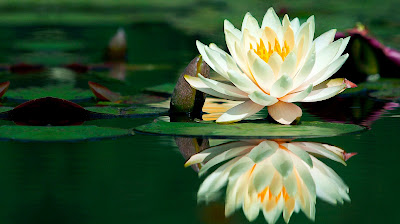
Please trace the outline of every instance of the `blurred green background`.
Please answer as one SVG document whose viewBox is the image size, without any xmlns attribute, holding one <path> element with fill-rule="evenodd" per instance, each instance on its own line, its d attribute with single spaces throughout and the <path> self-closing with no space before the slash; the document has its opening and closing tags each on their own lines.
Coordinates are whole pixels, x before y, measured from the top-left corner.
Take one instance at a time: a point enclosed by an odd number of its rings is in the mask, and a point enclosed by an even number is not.
<svg viewBox="0 0 400 224">
<path fill-rule="evenodd" d="M 260 21 L 268 8 L 273 6 L 280 16 L 287 12 L 291 18 L 298 17 L 303 21 L 311 15 L 316 15 L 316 35 L 335 27 L 340 31 L 351 28 L 359 21 L 370 29 L 371 34 L 389 46 L 400 49 L 400 4 L 398 0 L 312 1 L 274 1 L 252 0 L 240 1 L 218 0 L 51 0 L 0 0 L 0 64 L 32 63 L 54 68 L 70 63 L 93 64 L 102 63 L 104 51 L 109 40 L 120 26 L 126 30 L 128 48 L 127 63 L 131 65 L 143 65 L 150 64 L 163 68 L 157 69 L 127 71 L 125 81 L 112 79 L 102 73 L 75 74 L 72 79 L 57 79 L 49 72 L 30 75 L 18 75 L 3 71 L 0 75 L 2 81 L 11 80 L 11 88 L 38 86 L 59 83 L 70 83 L 80 88 L 87 88 L 87 80 L 97 81 L 124 95 L 134 94 L 145 87 L 175 81 L 178 75 L 191 59 L 198 54 L 195 44 L 196 38 L 205 43 L 215 42 L 224 49 L 223 20 L 228 19 L 239 28 L 244 15 L 248 10 Z M 0 223 L 190 223 L 247 223 L 241 211 L 228 219 L 223 218 L 223 200 L 207 206 L 196 202 L 196 192 L 201 181 L 192 169 L 182 167 L 185 161 L 179 152 L 173 138 L 168 137 L 135 135 L 118 139 L 72 143 L 41 143 L 6 141 L 0 141 Z M 319 200 L 317 204 L 316 223 L 396 223 L 399 197 L 396 192 L 399 151 L 395 140 L 399 133 L 400 122 L 399 117 L 400 109 L 388 111 L 379 106 L 384 114 L 378 114 L 369 131 L 354 135 L 320 139 L 314 141 L 326 142 L 359 154 L 350 160 L 347 167 L 325 160 L 349 185 L 352 202 L 339 206 L 333 206 Z M 350 109 L 349 121 L 361 122 L 372 118 L 375 111 L 365 111 L 373 106 L 382 104 L 368 99 L 364 101 L 355 100 Z M 90 121 L 85 123 L 109 127 L 131 128 L 151 121 L 155 118 L 144 119 L 118 119 Z M 293 214 L 290 223 L 312 223 L 302 214 Z M 307 115 L 305 119 L 319 120 L 318 116 Z M 266 223 L 261 214 L 255 223 Z M 344 108 L 334 108 L 339 114 Z"/>
</svg>

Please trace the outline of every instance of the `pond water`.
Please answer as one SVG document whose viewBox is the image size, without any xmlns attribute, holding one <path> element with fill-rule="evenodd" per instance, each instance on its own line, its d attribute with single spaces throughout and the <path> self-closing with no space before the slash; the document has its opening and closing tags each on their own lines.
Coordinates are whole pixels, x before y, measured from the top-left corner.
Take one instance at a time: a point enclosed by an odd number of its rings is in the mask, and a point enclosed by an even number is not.
<svg viewBox="0 0 400 224">
<path fill-rule="evenodd" d="M 182 155 L 174 137 L 136 134 L 132 136 L 109 139 L 72 142 L 38 142 L 7 140 L 0 141 L 0 223 L 9 223 L 248 223 L 241 209 L 228 218 L 224 217 L 224 197 L 207 204 L 197 202 L 197 192 L 203 180 L 192 168 L 183 168 L 188 155 Z M 107 43 L 119 27 L 118 23 L 106 25 L 31 25 L 8 25 L 4 23 L 0 26 L 0 63 L 6 65 L 22 63 L 43 65 L 46 69 L 38 72 L 21 74 L 5 71 L 1 72 L 1 82 L 9 80 L 11 84 L 9 90 L 31 87 L 42 87 L 50 85 L 68 85 L 88 90 L 87 81 L 98 82 L 124 95 L 135 95 L 145 88 L 176 81 L 179 74 L 196 54 L 195 40 L 202 36 L 204 42 L 211 42 L 211 37 L 221 38 L 223 33 L 202 35 L 186 33 L 167 22 L 151 23 L 142 22 L 125 25 L 128 46 L 126 67 L 123 75 L 115 78 L 106 69 L 84 73 L 75 73 L 61 66 L 73 63 L 101 65 Z M 395 141 L 399 133 L 400 121 L 400 107 L 396 102 L 381 101 L 365 96 L 351 96 L 341 95 L 335 99 L 312 107 L 302 104 L 306 111 L 303 120 L 338 121 L 368 126 L 368 130 L 353 134 L 331 137 L 294 140 L 326 143 L 358 154 L 347 161 L 347 166 L 327 159 L 320 159 L 339 174 L 349 188 L 351 201 L 334 206 L 318 199 L 316 205 L 316 223 L 396 223 L 399 197 L 396 191 L 398 183 L 398 160 L 400 153 Z M 87 121 L 83 124 L 127 129 L 151 122 L 157 117 L 140 118 L 121 118 Z M 290 223 L 312 223 L 302 212 L 292 215 Z M 210 139 L 210 146 L 233 140 Z M 3 106 L 17 106 L 20 102 L 5 101 Z M 261 214 L 254 223 L 266 223 Z M 16 125 L 10 121 L 0 121 L 1 125 Z M 277 223 L 285 223 L 281 217 Z M 391 35 L 385 33 L 384 39 Z"/>
</svg>

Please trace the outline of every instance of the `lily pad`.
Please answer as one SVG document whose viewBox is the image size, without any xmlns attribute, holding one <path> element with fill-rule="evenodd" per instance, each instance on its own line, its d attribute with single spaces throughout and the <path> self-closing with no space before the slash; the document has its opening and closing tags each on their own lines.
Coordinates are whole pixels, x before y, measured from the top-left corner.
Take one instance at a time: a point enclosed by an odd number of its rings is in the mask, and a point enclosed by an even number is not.
<svg viewBox="0 0 400 224">
<path fill-rule="evenodd" d="M 142 117 L 155 116 L 159 116 L 160 114 L 167 113 L 169 109 L 165 108 L 161 108 L 145 106 L 125 107 L 111 107 L 106 106 L 102 107 L 86 107 L 85 109 L 91 112 L 106 114 L 117 116 L 126 117 Z"/>
<path fill-rule="evenodd" d="M 341 135 L 349 133 L 359 132 L 366 129 L 358 125 L 322 122 L 313 121 L 311 122 L 303 122 L 299 125 L 285 125 L 266 123 L 253 123 L 247 122 L 223 125 L 212 122 L 167 122 L 159 120 L 155 122 L 134 128 L 137 131 L 143 133 L 165 135 L 175 136 L 215 138 L 243 139 L 248 138 L 278 139 L 281 138 L 306 138 L 327 137 Z"/>
<path fill-rule="evenodd" d="M 15 89 L 11 89 L 6 92 L 5 96 L 9 101 L 23 102 L 39 98 L 48 97 L 52 97 L 59 98 L 75 102 L 79 102 L 88 101 L 93 98 L 93 94 L 89 89 L 85 90 L 85 89 L 74 88 L 73 85 L 67 84 L 63 84 L 61 85 L 54 85 L 42 87 L 34 87 Z"/>
<path fill-rule="evenodd" d="M 48 142 L 67 141 L 74 141 L 95 140 L 107 138 L 114 138 L 124 136 L 132 135 L 132 131 L 129 129 L 112 128 L 108 127 L 86 126 L 15 126 L 5 125 L 0 127 L 0 138 L 1 140 L 30 141 Z"/>
<path fill-rule="evenodd" d="M 389 100 L 399 100 L 400 98 L 400 86 L 396 88 L 393 88 L 385 90 L 376 91 L 370 94 L 370 96 L 378 99 Z"/>
</svg>

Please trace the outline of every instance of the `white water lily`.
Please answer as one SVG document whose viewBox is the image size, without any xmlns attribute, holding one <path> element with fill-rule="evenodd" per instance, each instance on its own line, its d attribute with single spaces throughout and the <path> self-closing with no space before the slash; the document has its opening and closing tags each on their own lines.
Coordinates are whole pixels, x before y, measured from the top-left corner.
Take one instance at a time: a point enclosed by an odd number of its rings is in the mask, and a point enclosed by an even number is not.
<svg viewBox="0 0 400 224">
<path fill-rule="evenodd" d="M 196 45 L 206 63 L 221 76 L 231 82 L 229 84 L 206 78 L 200 74 L 196 77 L 184 76 L 192 87 L 215 97 L 241 101 L 245 101 L 232 108 L 217 119 L 217 123 L 229 123 L 239 121 L 256 113 L 266 106 L 271 117 L 281 124 L 290 124 L 297 118 L 302 116 L 302 109 L 292 102 L 315 102 L 330 98 L 341 92 L 346 88 L 355 87 L 354 84 L 345 79 L 337 79 L 327 80 L 341 67 L 348 57 L 348 54 L 342 55 L 349 41 L 349 37 L 333 41 L 337 30 L 331 30 L 323 34 L 314 40 L 314 16 L 309 17 L 307 21 L 301 25 L 298 18 L 290 20 L 286 14 L 281 22 L 274 10 L 270 8 L 265 15 L 261 27 L 259 25 L 256 19 L 247 13 L 243 21 L 241 30 L 236 29 L 227 19 L 224 23 L 224 27 L 226 42 L 230 55 L 212 43 L 208 47 L 197 40 Z"/>
<path fill-rule="evenodd" d="M 228 216 L 241 206 L 248 221 L 256 220 L 261 209 L 268 223 L 275 223 L 282 212 L 285 221 L 288 222 L 293 212 L 303 211 L 308 218 L 315 220 L 315 205 L 317 196 L 322 199 L 332 204 L 342 203 L 350 200 L 348 195 L 349 189 L 339 176 L 330 168 L 314 156 L 319 156 L 331 159 L 346 164 L 345 160 L 355 154 L 345 152 L 340 148 L 326 144 L 309 142 L 293 142 L 266 140 L 252 140 L 232 142 L 212 147 L 194 155 L 186 162 L 185 167 L 198 163 L 203 164 L 198 174 L 203 175 L 213 166 L 223 164 L 209 175 L 200 186 L 197 199 L 209 202 L 216 199 L 225 185 L 227 185 L 225 211 L 225 215 Z"/>
</svg>

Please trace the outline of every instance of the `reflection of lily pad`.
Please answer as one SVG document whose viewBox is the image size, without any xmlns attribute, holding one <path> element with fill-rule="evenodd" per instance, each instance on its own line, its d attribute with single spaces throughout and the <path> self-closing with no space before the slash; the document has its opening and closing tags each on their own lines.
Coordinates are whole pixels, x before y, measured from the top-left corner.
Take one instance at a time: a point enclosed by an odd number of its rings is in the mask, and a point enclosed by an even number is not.
<svg viewBox="0 0 400 224">
<path fill-rule="evenodd" d="M 391 100 L 395 100 L 400 98 L 400 86 L 397 88 L 393 88 L 385 90 L 376 91 L 370 94 L 370 96 L 371 96 L 378 99 Z"/>
<path fill-rule="evenodd" d="M 287 138 L 304 138 L 325 137 L 341 135 L 349 133 L 359 132 L 365 129 L 357 125 L 322 122 L 303 122 L 299 125 L 285 125 L 266 123 L 238 123 L 227 125 L 223 125 L 209 122 L 193 123 L 173 122 L 157 121 L 155 122 L 137 127 L 135 130 L 144 133 L 178 136 L 197 137 L 228 138 L 237 138 L 241 139 L 246 138 L 262 138 L 266 139 Z"/>
<path fill-rule="evenodd" d="M 65 85 L 56 85 L 41 87 L 35 87 L 15 89 L 10 89 L 5 95 L 9 100 L 13 101 L 22 102 L 34 99 L 46 97 L 52 97 L 59 98 L 76 102 L 86 101 L 91 99 L 93 96 L 92 92 L 88 88 L 87 90 L 75 88 L 71 85 L 63 84 Z"/>
<path fill-rule="evenodd" d="M 164 108 L 159 108 L 144 106 L 136 106 L 134 107 L 119 108 L 117 107 L 86 107 L 85 109 L 92 112 L 107 114 L 124 117 L 142 117 L 155 116 L 159 116 L 160 114 L 168 112 L 168 109 Z"/>
<path fill-rule="evenodd" d="M 5 125 L 0 127 L 0 139 L 5 140 L 28 141 L 41 141 L 45 142 L 64 141 L 73 141 L 94 140 L 108 138 L 114 138 L 122 136 L 127 136 L 132 134 L 132 131 L 128 129 L 112 128 L 107 127 L 87 126 L 11 126 Z"/>
<path fill-rule="evenodd" d="M 174 83 L 165 83 L 163 84 L 146 88 L 145 90 L 146 92 L 158 94 L 163 95 L 171 95 L 174 90 L 176 84 Z"/>
</svg>

